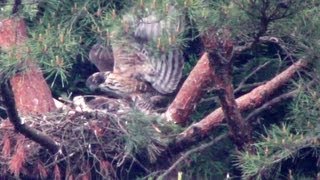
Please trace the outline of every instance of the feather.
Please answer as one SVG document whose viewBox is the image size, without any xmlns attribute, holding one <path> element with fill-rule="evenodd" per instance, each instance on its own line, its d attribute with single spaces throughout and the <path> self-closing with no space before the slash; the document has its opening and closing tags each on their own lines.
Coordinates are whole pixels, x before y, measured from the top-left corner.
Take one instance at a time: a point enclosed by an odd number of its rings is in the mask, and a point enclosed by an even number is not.
<svg viewBox="0 0 320 180">
<path fill-rule="evenodd" d="M 184 63 L 183 54 L 181 48 L 177 45 L 168 44 L 168 47 L 164 47 L 161 51 L 155 49 L 150 45 L 154 42 L 163 37 L 168 37 L 176 39 L 179 34 L 183 32 L 184 28 L 184 17 L 174 5 L 169 5 L 167 14 L 162 16 L 152 12 L 151 15 L 142 18 L 138 21 L 128 14 L 123 17 L 123 21 L 128 22 L 129 28 L 133 29 L 133 33 L 122 37 L 125 40 L 111 46 L 104 47 L 101 43 L 93 46 L 89 54 L 90 61 L 94 63 L 101 72 L 96 73 L 89 77 L 87 81 L 87 86 L 92 90 L 99 90 L 103 92 L 108 96 L 125 99 L 130 97 L 132 102 L 136 104 L 139 109 L 153 109 L 160 103 L 153 100 L 155 96 L 164 97 L 174 92 L 177 88 L 182 76 L 182 71 Z M 113 62 L 113 70 L 111 73 L 110 66 Z"/>
<path fill-rule="evenodd" d="M 110 71 L 112 70 L 114 65 L 114 61 L 113 54 L 111 46 L 104 46 L 100 43 L 96 43 L 98 44 L 93 45 L 89 53 L 89 61 L 90 61 L 97 67 L 100 72 L 106 71 Z"/>
</svg>

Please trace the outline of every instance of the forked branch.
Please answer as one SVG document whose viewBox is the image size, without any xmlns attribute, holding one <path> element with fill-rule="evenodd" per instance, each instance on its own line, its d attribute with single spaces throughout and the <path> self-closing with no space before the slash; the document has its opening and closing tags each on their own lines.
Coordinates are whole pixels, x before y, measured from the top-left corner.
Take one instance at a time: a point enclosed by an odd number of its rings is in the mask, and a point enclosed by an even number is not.
<svg viewBox="0 0 320 180">
<path fill-rule="evenodd" d="M 307 61 L 301 59 L 287 68 L 286 70 L 279 74 L 269 81 L 262 85 L 257 87 L 250 92 L 236 99 L 236 102 L 241 113 L 242 112 L 256 108 L 262 105 L 268 98 L 272 94 L 291 79 L 295 73 L 303 68 L 307 66 Z M 181 152 L 187 147 L 194 144 L 200 140 L 208 136 L 208 134 L 221 124 L 225 118 L 223 113 L 222 108 L 218 108 L 200 121 L 194 124 L 189 127 L 183 132 L 178 135 L 175 142 L 170 146 L 175 149 L 175 152 Z"/>
</svg>

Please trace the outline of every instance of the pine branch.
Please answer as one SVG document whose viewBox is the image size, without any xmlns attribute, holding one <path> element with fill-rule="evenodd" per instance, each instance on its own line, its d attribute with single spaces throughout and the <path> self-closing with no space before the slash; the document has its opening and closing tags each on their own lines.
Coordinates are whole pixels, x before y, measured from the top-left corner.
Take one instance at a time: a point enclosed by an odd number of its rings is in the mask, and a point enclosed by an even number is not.
<svg viewBox="0 0 320 180">
<path fill-rule="evenodd" d="M 223 34 L 218 37 L 213 37 L 216 34 L 215 30 L 207 33 L 214 33 L 208 36 L 219 40 L 215 43 L 216 47 L 209 55 L 210 61 L 214 71 L 213 81 L 218 92 L 218 97 L 220 101 L 221 105 L 229 130 L 230 136 L 233 141 L 239 149 L 244 150 L 247 145 L 251 144 L 252 139 L 251 136 L 251 129 L 244 120 L 241 114 L 235 99 L 233 86 L 232 83 L 233 61 L 232 62 L 233 53 L 233 42 L 228 34 L 230 34 L 229 30 L 223 30 Z M 222 54 L 219 52 L 225 52 Z"/>
<path fill-rule="evenodd" d="M 307 61 L 301 59 L 292 65 L 272 79 L 264 84 L 254 89 L 250 92 L 236 99 L 238 107 L 241 112 L 256 108 L 257 107 L 264 103 L 266 99 L 283 85 L 291 79 L 295 73 L 303 68 L 307 66 Z M 194 144 L 207 137 L 209 133 L 213 131 L 217 127 L 221 124 L 224 119 L 224 115 L 222 109 L 223 108 L 218 108 L 199 122 L 192 125 L 187 128 L 184 132 L 180 133 L 177 137 L 175 142 L 171 145 L 172 149 L 175 149 L 175 152 L 180 152 L 187 147 Z"/>
<path fill-rule="evenodd" d="M 20 1 L 22 0 L 14 0 L 14 4 L 12 10 L 12 14 L 16 14 L 19 10 L 22 2 Z"/>
<path fill-rule="evenodd" d="M 286 93 L 280 95 L 270 100 L 265 103 L 260 107 L 251 112 L 246 118 L 246 121 L 250 124 L 254 123 L 253 122 L 255 117 L 256 117 L 261 113 L 269 108 L 287 100 L 295 97 L 301 90 L 301 89 L 304 90 L 308 88 L 309 88 L 316 83 L 316 80 L 312 80 L 304 87 L 300 89 L 299 88 Z"/>
<path fill-rule="evenodd" d="M 186 152 L 171 165 L 164 173 L 157 178 L 157 179 L 161 179 L 160 180 L 164 178 L 172 172 L 178 165 L 192 154 L 199 152 L 200 152 L 216 143 L 223 139 L 227 137 L 227 134 L 224 134 L 217 137 L 211 141 L 209 142 L 196 147 Z"/>
<path fill-rule="evenodd" d="M 15 129 L 18 133 L 20 133 L 26 137 L 39 144 L 44 148 L 49 150 L 52 154 L 54 154 L 58 156 L 61 156 L 65 151 L 63 147 L 59 145 L 60 144 L 46 134 L 39 131 L 26 125 L 23 120 L 19 117 L 16 107 L 14 96 L 9 80 L 2 82 L 1 87 L 1 94 L 4 100 L 4 104 L 6 108 L 7 114 L 10 121 L 13 125 Z M 57 163 L 59 167 L 65 169 L 65 161 L 63 160 Z M 65 170 L 64 170 L 62 171 L 61 172 L 61 176 L 65 178 Z"/>
<path fill-rule="evenodd" d="M 49 112 L 56 109 L 52 97 L 51 92 L 46 82 L 40 69 L 35 62 L 33 58 L 32 61 L 29 56 L 30 54 L 26 44 L 27 38 L 27 28 L 25 23 L 23 19 L 19 18 L 8 18 L 1 21 L 3 25 L 2 31 L 0 33 L 0 46 L 2 50 L 8 54 L 12 54 L 12 58 L 18 63 L 15 65 L 14 69 L 23 69 L 26 71 L 23 73 L 17 73 L 10 68 L 5 67 L 1 67 L 1 71 L 6 77 L 10 77 L 10 80 L 15 98 L 16 107 L 21 114 L 25 115 L 36 114 L 40 114 L 44 113 Z M 10 59 L 3 59 L 4 62 L 12 60 Z"/>
<path fill-rule="evenodd" d="M 264 104 L 260 107 L 251 112 L 246 118 L 246 121 L 250 124 L 251 124 L 255 117 L 256 117 L 264 111 L 271 107 L 276 105 L 288 99 L 290 99 L 296 96 L 299 91 L 300 90 L 293 90 L 293 91 L 286 93 L 276 97 L 269 101 Z"/>
<path fill-rule="evenodd" d="M 287 48 L 286 47 L 283 41 L 279 38 L 271 36 L 261 36 L 263 37 L 259 37 L 259 41 L 255 43 L 275 43 L 279 45 L 285 52 Z M 234 48 L 235 54 L 240 54 L 245 51 L 250 49 L 254 46 L 254 42 L 252 41 L 253 42 L 249 42 L 244 45 L 240 46 L 237 46 Z"/>
<path fill-rule="evenodd" d="M 251 140 L 251 128 L 247 125 L 242 116 L 240 112 L 234 97 L 234 92 L 231 81 L 231 73 L 227 72 L 229 71 L 227 66 L 231 66 L 231 64 L 227 64 L 223 65 L 222 63 L 215 62 L 218 60 L 212 60 L 216 70 L 217 69 L 221 69 L 219 73 L 215 72 L 216 76 L 214 78 L 214 82 L 220 91 L 219 91 L 218 95 L 224 115 L 225 119 L 229 128 L 230 137 L 239 149 L 244 150 L 246 146 L 250 144 Z"/>
<path fill-rule="evenodd" d="M 245 85 L 246 81 L 259 71 L 271 63 L 269 62 L 271 61 L 267 62 L 259 66 L 254 70 L 250 73 L 244 78 L 243 79 L 238 86 L 234 91 L 234 94 L 238 93 L 239 91 L 245 87 L 246 87 Z"/>
<path fill-rule="evenodd" d="M 204 90 L 212 84 L 213 76 L 214 76 L 212 66 L 211 68 L 207 53 L 204 53 L 183 84 L 176 97 L 169 107 L 165 113 L 167 120 L 176 122 L 177 123 L 184 123 L 188 121 L 188 118 L 193 111 L 195 106 L 199 101 L 201 97 L 204 92 Z"/>
</svg>

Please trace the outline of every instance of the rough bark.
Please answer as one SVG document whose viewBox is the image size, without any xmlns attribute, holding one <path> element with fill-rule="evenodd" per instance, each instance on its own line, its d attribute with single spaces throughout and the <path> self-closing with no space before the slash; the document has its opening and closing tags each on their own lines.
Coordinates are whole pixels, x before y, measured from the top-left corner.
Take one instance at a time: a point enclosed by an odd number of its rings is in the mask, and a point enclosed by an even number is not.
<svg viewBox="0 0 320 180">
<path fill-rule="evenodd" d="M 0 20 L 0 45 L 2 49 L 2 50 L 6 50 L 6 51 L 16 46 L 16 45 L 20 45 L 27 40 L 27 35 L 26 26 L 23 20 L 19 18 L 11 18 L 9 19 L 4 19 Z"/>
<path fill-rule="evenodd" d="M 221 105 L 229 130 L 230 137 L 239 149 L 244 149 L 247 144 L 251 141 L 251 132 L 250 128 L 246 123 L 243 118 L 240 112 L 235 99 L 233 86 L 232 83 L 232 67 L 233 65 L 231 60 L 228 62 L 223 62 L 218 56 L 214 55 L 210 55 L 210 59 L 213 67 L 215 76 L 214 77 L 214 82 L 215 86 L 218 91 L 218 95 Z"/>
<path fill-rule="evenodd" d="M 27 60 L 26 67 L 27 65 L 26 71 L 17 74 L 13 76 L 10 80 L 15 99 L 17 110 L 23 115 L 38 114 L 42 114 L 56 109 L 52 97 L 51 92 L 39 68 L 32 60 Z M 0 21 L 0 46 L 3 50 L 7 52 L 14 48 L 18 48 L 17 55 L 16 53 L 17 58 L 21 58 L 23 53 L 27 53 L 28 49 L 22 45 L 27 40 L 27 35 L 26 26 L 23 20 L 19 18 L 12 18 L 10 19 L 5 19 Z"/>
<path fill-rule="evenodd" d="M 236 102 L 240 111 L 241 112 L 253 109 L 263 104 L 266 100 L 272 94 L 283 85 L 289 81 L 297 71 L 301 69 L 306 66 L 307 62 L 304 60 L 300 60 L 293 64 L 281 73 L 269 81 L 262 85 L 254 89 L 250 92 L 236 99 Z M 207 134 L 211 132 L 222 123 L 224 119 L 224 115 L 222 109 L 223 108 L 218 108 L 200 121 L 194 124 L 189 127 L 183 132 L 177 136 L 176 141 L 172 145 L 176 152 L 178 152 L 182 150 L 186 147 L 191 145 L 208 136 Z"/>
<path fill-rule="evenodd" d="M 185 123 L 190 115 L 193 111 L 196 105 L 205 91 L 206 88 L 212 83 L 213 77 L 213 69 L 209 61 L 208 57 L 208 53 L 204 53 L 201 58 L 193 69 L 188 77 L 183 84 L 176 97 L 169 107 L 166 112 L 166 116 L 167 120 L 172 121 L 176 123 Z"/>
<path fill-rule="evenodd" d="M 213 28 L 212 28 L 205 32 L 202 38 L 203 43 L 209 53 L 209 57 L 211 64 L 213 68 L 213 80 L 215 87 L 218 91 L 218 97 L 220 101 L 221 105 L 227 124 L 229 128 L 229 133 L 231 138 L 235 144 L 239 149 L 245 149 L 246 145 L 250 144 L 251 140 L 251 132 L 250 128 L 246 123 L 243 118 L 238 108 L 237 104 L 235 100 L 234 91 L 232 83 L 233 71 L 233 42 L 231 38 L 231 33 L 228 28 L 224 28 L 217 31 Z"/>
</svg>

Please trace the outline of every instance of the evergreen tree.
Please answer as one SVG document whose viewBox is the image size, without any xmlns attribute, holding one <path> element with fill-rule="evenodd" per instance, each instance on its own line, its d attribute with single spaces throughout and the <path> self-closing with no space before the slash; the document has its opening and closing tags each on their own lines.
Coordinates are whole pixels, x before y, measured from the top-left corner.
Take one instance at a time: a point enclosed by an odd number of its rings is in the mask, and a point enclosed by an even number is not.
<svg viewBox="0 0 320 180">
<path fill-rule="evenodd" d="M 0 1 L 1 19 L 0 32 L 5 19 L 24 19 L 28 28 L 28 37 L 25 43 L 8 47 L 0 36 L 1 57 L 0 66 L 2 104 L 14 128 L 28 139 L 28 140 L 4 125 L 9 121 L 3 121 L 0 130 L 2 156 L 1 176 L 10 177 L 12 172 L 16 177 L 27 178 L 50 178 L 69 177 L 126 179 L 149 178 L 162 178 L 209 179 L 239 178 L 248 179 L 282 179 L 318 178 L 319 121 L 318 92 L 319 71 L 320 5 L 318 1 L 288 0 L 279 1 L 275 0 L 168 0 L 110 1 L 106 0 L 92 1 L 73 0 L 69 1 L 52 0 L 42 1 Z M 104 109 L 86 104 L 87 96 L 98 96 L 85 86 L 86 78 L 98 70 L 88 59 L 90 49 L 97 43 L 107 47 L 115 47 L 130 43 L 128 39 L 134 35 L 151 40 L 145 45 L 150 52 L 160 55 L 173 48 L 183 47 L 185 62 L 182 88 L 174 96 L 173 101 L 164 113 L 154 115 L 146 114 L 135 109 L 123 99 L 112 99 L 103 95 Z M 65 104 L 71 103 L 67 110 L 29 117 L 25 115 L 17 100 L 13 78 L 31 68 L 30 59 L 38 65 L 44 74 L 55 98 L 63 97 Z M 152 39 L 146 31 L 146 37 L 139 35 L 139 22 L 147 26 L 146 17 L 159 17 L 159 22 L 166 19 L 162 35 Z M 185 20 L 185 28 L 172 36 L 178 27 L 175 21 L 181 15 Z M 71 100 L 76 94 L 81 101 L 79 104 Z M 173 4 L 177 10 L 171 13 L 170 8 Z M 32 152 L 26 147 L 34 148 Z"/>
</svg>

